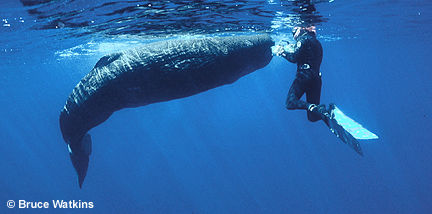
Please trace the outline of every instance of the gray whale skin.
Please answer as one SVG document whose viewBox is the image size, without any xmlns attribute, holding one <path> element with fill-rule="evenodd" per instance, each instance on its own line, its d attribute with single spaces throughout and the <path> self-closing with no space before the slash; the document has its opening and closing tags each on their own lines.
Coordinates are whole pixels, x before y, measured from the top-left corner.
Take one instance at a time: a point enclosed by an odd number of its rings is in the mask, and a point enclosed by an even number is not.
<svg viewBox="0 0 432 214">
<path fill-rule="evenodd" d="M 274 43 L 268 34 L 256 34 L 234 36 L 197 38 L 191 39 L 176 39 L 151 43 L 143 46 L 102 57 L 93 68 L 76 86 L 68 98 L 64 107 L 61 112 L 59 120 L 62 134 L 67 146 L 72 163 L 78 175 L 79 186 L 81 187 L 87 172 L 89 157 L 91 153 L 91 139 L 88 131 L 108 119 L 113 112 L 125 108 L 143 106 L 153 103 L 172 100 L 189 96 L 220 86 L 233 83 L 241 77 L 267 65 L 272 58 L 271 47 Z"/>
</svg>

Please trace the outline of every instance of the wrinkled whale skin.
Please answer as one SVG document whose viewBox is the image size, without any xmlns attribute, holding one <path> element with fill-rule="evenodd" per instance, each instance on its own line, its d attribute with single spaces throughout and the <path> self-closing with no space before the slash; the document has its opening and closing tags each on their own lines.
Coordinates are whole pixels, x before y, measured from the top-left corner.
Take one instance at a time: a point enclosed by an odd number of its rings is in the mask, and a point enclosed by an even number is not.
<svg viewBox="0 0 432 214">
<path fill-rule="evenodd" d="M 272 57 L 271 48 L 274 44 L 269 35 L 265 34 L 187 39 L 176 39 L 151 43 L 137 48 L 108 55 L 101 58 L 94 67 L 77 85 L 73 90 L 60 114 L 60 126 L 64 140 L 72 146 L 76 142 L 80 141 L 89 130 L 107 120 L 112 113 L 123 108 L 137 107 L 159 102 L 190 96 L 220 86 L 232 83 L 241 77 L 265 66 L 269 63 Z"/>
</svg>

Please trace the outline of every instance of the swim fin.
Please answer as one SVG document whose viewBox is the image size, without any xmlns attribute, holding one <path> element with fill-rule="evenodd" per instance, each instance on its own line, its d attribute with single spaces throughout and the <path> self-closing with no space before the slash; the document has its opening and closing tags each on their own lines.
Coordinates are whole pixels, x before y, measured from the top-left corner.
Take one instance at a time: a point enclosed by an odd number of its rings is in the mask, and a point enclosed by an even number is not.
<svg viewBox="0 0 432 214">
<path fill-rule="evenodd" d="M 335 104 L 330 104 L 329 106 L 328 113 L 328 117 L 326 121 L 324 120 L 326 124 L 334 134 L 346 144 L 355 150 L 359 155 L 363 156 L 363 153 L 360 145 L 356 138 L 351 135 L 339 122 L 337 119 L 338 117 L 338 113 L 339 113 Z"/>
<path fill-rule="evenodd" d="M 355 138 L 358 139 L 365 140 L 374 139 L 378 139 L 379 137 L 375 134 L 365 128 L 360 124 L 344 114 L 335 104 L 330 104 L 329 106 L 330 112 L 332 116 L 338 123 L 340 125 Z"/>
</svg>

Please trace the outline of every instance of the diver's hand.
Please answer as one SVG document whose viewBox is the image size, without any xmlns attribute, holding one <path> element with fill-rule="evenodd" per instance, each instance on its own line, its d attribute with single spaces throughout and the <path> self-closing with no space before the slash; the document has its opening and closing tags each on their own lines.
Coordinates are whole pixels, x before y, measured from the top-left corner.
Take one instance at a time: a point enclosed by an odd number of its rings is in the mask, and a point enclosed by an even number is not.
<svg viewBox="0 0 432 214">
<path fill-rule="evenodd" d="M 276 45 L 275 50 L 276 56 L 284 56 L 286 55 L 285 52 L 284 48 L 282 46 L 278 45 Z"/>
</svg>

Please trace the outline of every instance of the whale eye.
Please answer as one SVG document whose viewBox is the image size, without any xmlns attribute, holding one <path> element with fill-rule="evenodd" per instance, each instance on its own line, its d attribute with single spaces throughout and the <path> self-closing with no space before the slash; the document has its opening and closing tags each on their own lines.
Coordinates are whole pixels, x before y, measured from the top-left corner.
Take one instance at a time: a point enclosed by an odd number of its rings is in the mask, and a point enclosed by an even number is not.
<svg viewBox="0 0 432 214">
<path fill-rule="evenodd" d="M 68 150 L 69 153 L 72 154 L 72 151 L 69 144 L 67 144 Z"/>
</svg>

